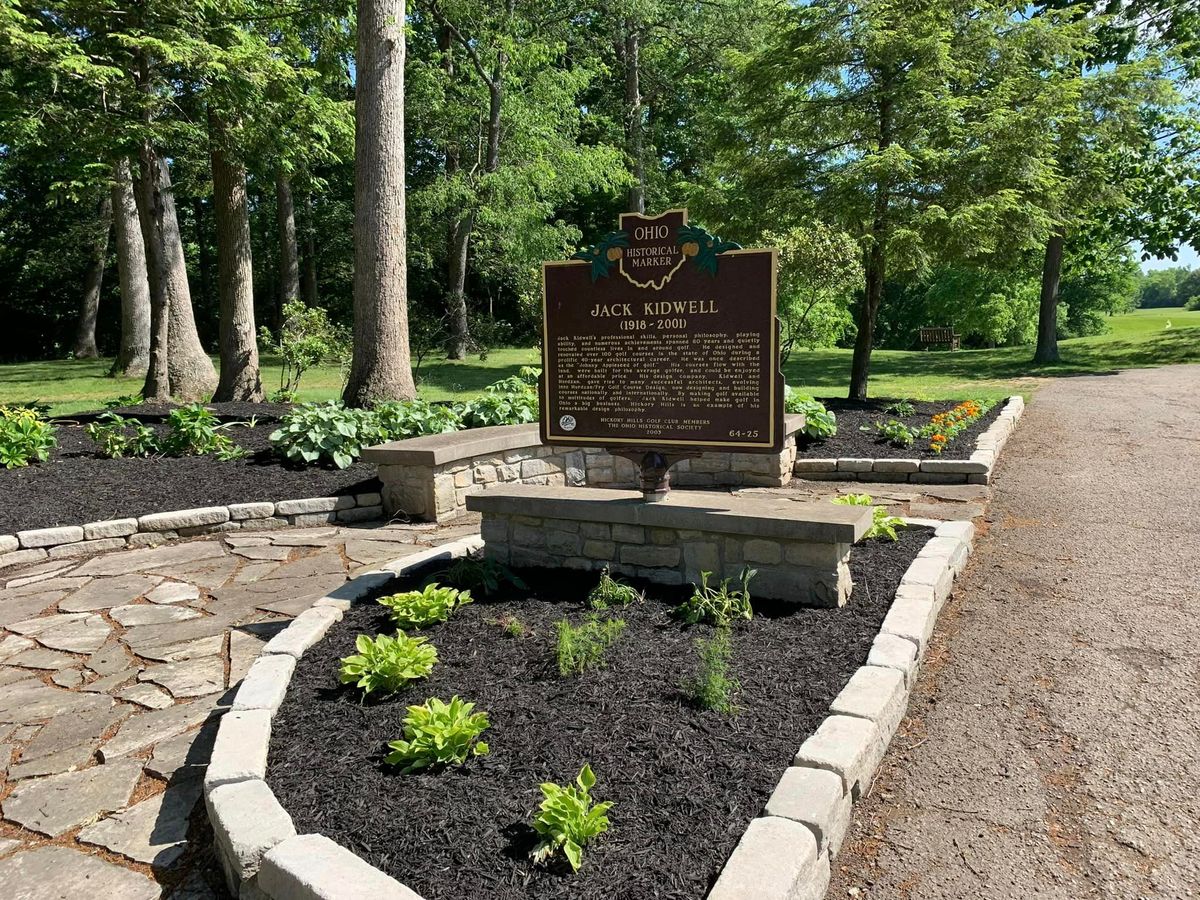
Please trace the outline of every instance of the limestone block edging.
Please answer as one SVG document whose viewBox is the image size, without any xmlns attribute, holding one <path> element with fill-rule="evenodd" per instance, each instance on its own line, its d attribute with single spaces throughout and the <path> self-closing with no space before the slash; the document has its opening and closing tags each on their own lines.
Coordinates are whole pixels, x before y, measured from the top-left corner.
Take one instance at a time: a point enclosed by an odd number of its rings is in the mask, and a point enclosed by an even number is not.
<svg viewBox="0 0 1200 900">
<path fill-rule="evenodd" d="M 334 523 L 361 522 L 384 518 L 381 495 L 376 491 L 361 494 L 245 503 L 146 514 L 138 517 L 117 518 L 83 524 L 18 531 L 15 535 L 0 535 L 0 568 L 38 562 L 51 558 L 73 557 L 129 547 L 154 546 L 177 538 L 244 529 L 263 530 L 291 525 L 303 527 Z"/>
<path fill-rule="evenodd" d="M 757 819 L 751 820 L 706 900 L 822 900 L 828 887 L 833 864 L 850 822 L 852 805 L 866 793 L 906 709 L 920 662 L 947 593 L 937 591 L 944 572 L 952 582 L 970 552 L 976 530 L 970 521 L 938 522 L 913 518 L 908 524 L 936 527 L 934 538 L 927 542 L 902 579 L 897 595 L 866 660 L 831 704 L 830 714 L 802 745 Z M 231 711 L 222 720 L 205 784 L 205 798 L 218 856 L 233 894 L 280 900 L 303 898 L 358 898 L 366 892 L 387 900 L 422 900 L 419 895 L 323 835 L 296 835 L 293 824 L 257 770 L 232 778 L 232 769 L 247 769 L 246 758 L 266 760 L 272 710 L 239 708 L 241 688 Z M 349 605 L 392 578 L 435 560 L 459 557 L 482 547 L 482 538 L 474 536 L 396 561 L 354 579 L 298 617 L 265 648 L 259 663 L 269 655 L 297 658 L 318 640 Z M 244 689 L 256 696 L 283 695 L 295 663 L 271 666 L 272 687 L 264 674 Z M 235 716 L 266 716 L 267 727 L 253 748 L 245 746 L 245 728 Z"/>
</svg>

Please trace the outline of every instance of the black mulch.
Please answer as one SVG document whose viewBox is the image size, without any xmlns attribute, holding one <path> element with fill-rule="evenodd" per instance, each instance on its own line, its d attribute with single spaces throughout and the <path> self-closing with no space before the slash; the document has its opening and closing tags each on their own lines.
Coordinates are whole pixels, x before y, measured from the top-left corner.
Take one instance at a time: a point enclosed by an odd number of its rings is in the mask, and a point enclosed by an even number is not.
<svg viewBox="0 0 1200 900">
<path fill-rule="evenodd" d="M 863 432 L 861 426 L 873 426 L 874 422 L 895 419 L 915 428 L 928 424 L 932 415 L 952 409 L 958 401 L 939 401 L 935 402 L 913 401 L 915 411 L 912 416 L 902 417 L 884 412 L 885 407 L 896 401 L 886 399 L 859 401 L 843 399 L 821 399 L 824 405 L 836 414 L 838 428 L 835 436 L 825 440 L 813 440 L 802 434 L 798 436 L 798 451 L 800 456 L 814 458 L 926 458 L 967 459 L 975 449 L 975 440 L 998 416 L 1007 402 L 1000 400 L 978 420 L 957 436 L 939 456 L 928 449 L 928 441 L 919 438 L 908 448 L 896 447 L 879 438 L 875 431 Z"/>
<path fill-rule="evenodd" d="M 694 638 L 711 634 L 709 627 L 684 628 L 668 613 L 681 591 L 650 588 L 651 600 L 618 613 L 629 625 L 607 656 L 607 668 L 576 678 L 559 678 L 553 663 L 553 622 L 583 619 L 581 600 L 594 579 L 562 571 L 530 574 L 532 596 L 476 603 L 429 632 L 441 660 L 430 678 L 389 699 L 361 703 L 357 690 L 337 684 L 338 659 L 352 653 L 355 635 L 392 630 L 376 603 L 359 605 L 301 660 L 274 724 L 267 780 L 301 833 L 322 832 L 432 900 L 531 898 L 700 898 L 706 893 L 750 820 L 757 815 L 801 743 L 828 713 L 828 705 L 867 654 L 904 571 L 931 533 L 914 528 L 896 544 L 873 542 L 853 549 L 851 567 L 856 585 L 851 603 L 839 610 L 770 611 L 736 630 L 734 664 L 741 687 L 736 718 L 689 707 L 677 686 L 695 665 Z M 457 693 L 490 715 L 490 755 L 437 774 L 399 775 L 382 765 L 387 741 L 401 737 L 406 705 Z M 580 874 L 533 866 L 526 857 L 535 837 L 528 824 L 540 801 L 539 782 L 568 782 L 589 761 L 598 777 L 594 798 L 615 801 L 611 830 L 586 849 Z M 533 631 L 524 638 L 508 637 L 497 622 L 507 616 L 516 616 Z"/>
<path fill-rule="evenodd" d="M 216 505 L 379 491 L 374 465 L 358 463 L 346 469 L 292 466 L 273 453 L 268 439 L 275 426 L 261 421 L 254 429 L 237 427 L 224 432 L 252 453 L 241 460 L 221 461 L 212 456 L 111 460 L 96 456 L 94 444 L 80 425 L 59 425 L 59 445 L 47 462 L 11 470 L 0 469 L 0 535 L 26 529 L 79 524 L 106 519 Z M 166 426 L 151 426 L 163 434 Z"/>
<path fill-rule="evenodd" d="M 245 421 L 257 416 L 259 423 L 275 423 L 293 408 L 291 404 L 236 402 L 210 402 L 203 405 L 223 422 Z M 164 422 L 171 411 L 181 405 L 173 402 L 147 402 L 132 406 L 78 413 L 60 417 L 64 421 L 90 422 L 108 411 L 127 418 L 134 418 L 146 423 Z"/>
</svg>

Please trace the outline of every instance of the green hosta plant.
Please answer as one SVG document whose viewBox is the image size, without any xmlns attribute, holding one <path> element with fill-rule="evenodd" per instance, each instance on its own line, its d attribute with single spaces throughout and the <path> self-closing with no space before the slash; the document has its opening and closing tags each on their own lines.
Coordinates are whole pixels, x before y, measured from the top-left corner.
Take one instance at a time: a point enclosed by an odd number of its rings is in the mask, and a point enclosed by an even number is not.
<svg viewBox="0 0 1200 900">
<path fill-rule="evenodd" d="M 889 515 L 885 507 L 873 505 L 873 498 L 868 494 L 851 493 L 835 498 L 831 502 L 838 505 L 873 506 L 873 520 L 872 525 L 866 533 L 863 539 L 870 539 L 880 537 L 886 537 L 892 541 L 898 540 L 898 529 L 907 526 L 902 518 Z"/>
<path fill-rule="evenodd" d="M 556 657 L 560 675 L 581 675 L 589 669 L 602 665 L 604 652 L 620 637 L 626 626 L 624 620 L 601 620 L 593 613 L 578 627 L 572 626 L 568 620 L 564 619 L 556 623 Z"/>
<path fill-rule="evenodd" d="M 531 853 L 532 859 L 539 864 L 559 852 L 563 853 L 573 870 L 577 871 L 582 863 L 582 848 L 593 839 L 608 830 L 610 825 L 607 814 L 614 804 L 610 801 L 594 803 L 589 792 L 595 784 L 595 775 L 586 763 L 577 777 L 574 785 L 563 786 L 552 783 L 544 783 L 540 786 L 544 799 L 532 825 L 541 838 Z"/>
<path fill-rule="evenodd" d="M 589 593 L 586 604 L 593 609 L 604 609 L 612 607 L 623 607 L 644 599 L 643 594 L 631 586 L 615 580 L 610 576 L 608 565 L 602 570 L 599 582 Z"/>
<path fill-rule="evenodd" d="M 419 628 L 446 621 L 454 611 L 463 606 L 472 603 L 473 599 L 468 591 L 460 591 L 451 587 L 443 587 L 437 584 L 427 584 L 423 589 L 398 593 L 379 598 L 378 603 L 388 608 L 393 621 L 400 629 Z"/>
<path fill-rule="evenodd" d="M 336 401 L 299 405 L 283 418 L 278 429 L 270 435 L 270 441 L 289 461 L 306 463 L 329 462 L 341 470 L 350 466 L 359 455 L 363 447 L 382 441 L 384 437 L 374 412 L 366 410 L 348 408 Z"/>
<path fill-rule="evenodd" d="M 788 387 L 785 397 L 785 412 L 804 414 L 806 422 L 802 432 L 808 437 L 819 440 L 834 436 L 837 432 L 836 415 L 826 409 L 822 403 L 811 396 L 794 392 Z"/>
<path fill-rule="evenodd" d="M 342 683 L 353 683 L 367 694 L 379 690 L 386 694 L 394 693 L 410 682 L 428 676 L 437 662 L 437 651 L 426 639 L 409 637 L 401 630 L 394 636 L 380 635 L 373 639 L 365 635 L 357 636 L 356 647 L 358 653 L 342 659 L 339 678 Z"/>
<path fill-rule="evenodd" d="M 692 596 L 677 608 L 676 612 L 689 624 L 704 622 L 725 628 L 738 619 L 751 620 L 753 612 L 748 584 L 757 573 L 754 569 L 744 568 L 739 576 L 740 588 L 730 588 L 732 578 L 726 578 L 717 587 L 707 584 L 712 572 L 701 572 L 701 585 L 694 587 Z"/>
<path fill-rule="evenodd" d="M 153 429 L 137 420 L 123 417 L 111 412 L 105 412 L 85 428 L 85 433 L 97 444 L 98 452 L 106 458 L 115 459 L 127 457 L 146 457 L 160 452 L 159 442 Z"/>
<path fill-rule="evenodd" d="M 49 457 L 49 453 L 57 444 L 54 426 L 45 419 L 43 413 L 36 408 L 27 406 L 0 406 L 0 464 L 9 469 L 27 466 L 32 461 L 45 462 Z"/>
<path fill-rule="evenodd" d="M 404 722 L 404 739 L 389 742 L 390 752 L 385 760 L 388 764 L 400 766 L 403 773 L 410 773 L 425 768 L 464 764 L 469 756 L 482 756 L 489 752 L 488 744 L 477 739 L 490 725 L 486 712 L 472 713 L 475 704 L 461 700 L 456 694 L 449 703 L 430 697 L 424 704 L 409 706 Z"/>
</svg>

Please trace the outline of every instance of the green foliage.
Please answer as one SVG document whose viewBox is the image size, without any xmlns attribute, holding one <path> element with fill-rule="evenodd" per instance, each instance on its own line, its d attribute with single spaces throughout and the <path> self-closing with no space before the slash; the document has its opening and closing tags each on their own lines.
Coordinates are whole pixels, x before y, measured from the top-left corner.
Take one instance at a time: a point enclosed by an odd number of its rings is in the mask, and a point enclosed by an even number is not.
<svg viewBox="0 0 1200 900">
<path fill-rule="evenodd" d="M 565 618 L 556 623 L 556 657 L 560 675 L 579 675 L 590 669 L 601 666 L 604 653 L 620 637 L 626 626 L 625 620 L 617 619 L 602 620 L 593 613 L 579 627 L 573 626 Z"/>
<path fill-rule="evenodd" d="M 456 560 L 441 574 L 441 578 L 460 589 L 486 596 L 493 594 L 506 584 L 519 590 L 527 588 L 527 584 L 507 566 L 497 560 L 473 556 L 463 556 Z"/>
<path fill-rule="evenodd" d="M 35 461 L 44 462 L 49 458 L 49 453 L 57 444 L 55 429 L 37 410 L 25 407 L 0 406 L 0 461 L 6 469 L 24 467 Z"/>
<path fill-rule="evenodd" d="M 615 805 L 610 801 L 593 803 L 590 793 L 595 784 L 595 777 L 589 765 L 585 764 L 576 779 L 575 785 L 562 786 L 552 783 L 544 783 L 540 786 L 544 799 L 533 822 L 533 828 L 542 837 L 530 856 L 538 864 L 561 851 L 574 871 L 578 870 L 582 862 L 582 848 L 593 839 L 608 830 L 610 824 L 606 813 Z"/>
<path fill-rule="evenodd" d="M 915 406 L 911 401 L 904 399 L 900 399 L 889 404 L 884 411 L 889 414 L 903 418 L 911 416 L 915 414 Z"/>
<path fill-rule="evenodd" d="M 457 431 L 461 426 L 460 417 L 452 405 L 434 404 L 422 399 L 383 403 L 375 407 L 376 422 L 387 440 L 397 440 L 421 435 L 445 433 Z"/>
<path fill-rule="evenodd" d="M 870 425 L 861 426 L 861 431 L 873 431 L 883 438 L 890 444 L 897 447 L 908 447 L 912 445 L 915 439 L 914 430 L 901 422 L 894 419 L 886 421 L 876 421 Z"/>
<path fill-rule="evenodd" d="M 147 457 L 160 452 L 159 440 L 153 429 L 136 419 L 123 417 L 111 412 L 107 412 L 85 427 L 85 433 L 96 443 L 101 456 L 112 459 L 128 457 Z"/>
<path fill-rule="evenodd" d="M 519 375 L 497 381 L 486 388 L 484 394 L 458 406 L 457 411 L 465 428 L 503 425 L 526 424 L 537 420 L 539 404 L 537 390 L 529 381 Z"/>
<path fill-rule="evenodd" d="M 106 410 L 110 410 L 130 407 L 142 404 L 144 399 L 140 394 L 134 393 L 123 395 L 104 401 L 102 406 Z"/>
<path fill-rule="evenodd" d="M 610 576 L 607 564 L 603 569 L 598 583 L 589 593 L 586 604 L 593 609 L 606 609 L 612 607 L 623 607 L 644 599 L 643 594 L 631 586 L 620 582 Z"/>
<path fill-rule="evenodd" d="M 404 722 L 404 739 L 389 742 L 390 753 L 386 756 L 385 763 L 400 766 L 403 773 L 409 773 L 429 768 L 464 764 L 469 756 L 485 756 L 489 751 L 488 744 L 477 739 L 490 725 L 486 712 L 473 713 L 474 703 L 462 701 L 456 694 L 448 704 L 436 698 L 428 698 L 424 704 L 409 706 Z"/>
<path fill-rule="evenodd" d="M 426 638 L 412 638 L 399 630 L 395 636 L 379 635 L 373 639 L 365 635 L 359 635 L 356 640 L 357 654 L 341 659 L 339 679 L 342 683 L 354 683 L 366 696 L 379 689 L 385 694 L 393 694 L 412 681 L 428 677 L 437 661 L 437 649 L 428 643 Z"/>
<path fill-rule="evenodd" d="M 753 612 L 748 584 L 756 574 L 755 569 L 743 568 L 739 576 L 740 588 L 730 588 L 732 578 L 726 578 L 717 586 L 710 587 L 708 583 L 711 572 L 701 572 L 701 586 L 694 586 L 692 596 L 677 608 L 676 612 L 686 623 L 693 624 L 702 622 L 726 628 L 739 619 L 751 620 Z"/>
<path fill-rule="evenodd" d="M 819 222 L 781 232 L 768 231 L 763 234 L 761 243 L 779 250 L 778 295 L 778 312 L 782 326 L 780 362 L 786 364 L 795 348 L 803 346 L 809 349 L 835 346 L 854 331 L 854 322 L 849 309 L 854 290 L 861 281 L 863 274 L 861 249 L 851 235 Z"/>
<path fill-rule="evenodd" d="M 331 463 L 340 469 L 348 468 L 360 454 L 363 447 L 381 442 L 384 438 L 373 411 L 348 408 L 338 401 L 329 402 L 302 404 L 291 411 L 283 418 L 278 429 L 270 435 L 270 440 L 277 450 L 290 461 L 308 463 Z"/>
<path fill-rule="evenodd" d="M 272 402 L 289 402 L 275 397 L 295 397 L 305 371 L 324 362 L 333 361 L 341 363 L 349 359 L 351 340 L 349 330 L 330 321 L 327 311 L 319 307 L 310 307 L 298 299 L 292 299 L 285 304 L 282 311 L 283 324 L 278 334 L 274 336 L 267 326 L 260 327 L 260 342 L 278 352 L 282 361 L 280 389 L 272 398 Z"/>
<path fill-rule="evenodd" d="M 899 538 L 897 529 L 907 526 L 902 518 L 889 515 L 884 506 L 874 506 L 872 497 L 868 494 L 851 493 L 834 498 L 831 502 L 838 505 L 867 506 L 873 506 L 873 517 L 872 524 L 864 536 L 863 540 L 885 537 L 894 542 Z"/>
<path fill-rule="evenodd" d="M 730 715 L 735 709 L 731 696 L 740 690 L 739 682 L 730 676 L 730 661 L 732 657 L 731 632 L 727 626 L 716 630 L 710 639 L 696 639 L 695 646 L 699 659 L 697 674 L 680 685 L 685 694 L 700 707 Z"/>
<path fill-rule="evenodd" d="M 514 638 L 523 638 L 529 633 L 529 629 L 517 616 L 512 616 L 501 620 L 502 627 L 507 635 Z"/>
<path fill-rule="evenodd" d="M 398 593 L 379 598 L 378 603 L 388 608 L 393 621 L 400 629 L 420 628 L 447 621 L 451 614 L 463 606 L 472 603 L 473 599 L 468 591 L 460 591 L 451 587 L 443 587 L 436 584 L 427 584 L 423 589 Z"/>
<path fill-rule="evenodd" d="M 837 432 L 836 415 L 826 409 L 822 403 L 809 395 L 801 394 L 788 388 L 785 395 L 785 411 L 789 413 L 799 413 L 804 415 L 806 420 L 803 432 L 808 437 L 819 440 L 834 436 Z"/>
<path fill-rule="evenodd" d="M 167 455 L 181 456 L 215 454 L 220 459 L 235 459 L 246 455 L 246 451 L 237 445 L 221 431 L 230 427 L 248 423 L 231 423 L 221 424 L 213 412 L 199 403 L 173 409 L 168 416 L 169 433 L 162 443 L 162 449 Z"/>
</svg>

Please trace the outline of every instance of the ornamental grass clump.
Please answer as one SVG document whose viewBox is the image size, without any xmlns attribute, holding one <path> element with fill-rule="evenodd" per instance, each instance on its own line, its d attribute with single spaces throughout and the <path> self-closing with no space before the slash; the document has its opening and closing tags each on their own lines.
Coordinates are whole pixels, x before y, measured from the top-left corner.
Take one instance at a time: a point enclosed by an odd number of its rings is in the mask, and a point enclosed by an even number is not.
<svg viewBox="0 0 1200 900">
<path fill-rule="evenodd" d="M 401 772 L 406 774 L 426 768 L 438 768 L 450 765 L 462 765 L 471 756 L 484 756 L 490 751 L 487 743 L 479 740 L 479 736 L 490 726 L 487 712 L 474 713 L 474 703 L 464 701 L 456 695 L 447 703 L 436 698 L 428 698 L 424 704 L 409 706 L 404 722 L 404 739 L 389 742 L 390 753 L 385 758 L 387 764 L 401 766 Z"/>
<path fill-rule="evenodd" d="M 437 661 L 437 650 L 423 638 L 413 638 L 398 630 L 395 636 L 380 635 L 373 639 L 365 635 L 358 636 L 356 641 L 357 654 L 341 659 L 339 678 L 342 683 L 354 683 L 366 696 L 378 690 L 386 694 L 394 693 L 413 681 L 428 677 Z"/>
<path fill-rule="evenodd" d="M 898 528 L 908 527 L 902 518 L 888 514 L 885 507 L 873 505 L 873 498 L 868 494 L 859 494 L 851 493 L 832 499 L 831 502 L 838 505 L 865 506 L 873 506 L 873 517 L 872 525 L 864 535 L 864 539 L 886 537 L 893 542 L 898 540 Z"/>
<path fill-rule="evenodd" d="M 605 566 L 602 570 L 599 582 L 590 592 L 587 598 L 587 605 L 593 609 L 606 609 L 612 607 L 625 607 L 635 602 L 644 600 L 644 595 L 631 586 L 618 581 L 610 576 L 609 567 Z"/>
<path fill-rule="evenodd" d="M 377 602 L 388 609 L 394 623 L 401 629 L 421 628 L 446 621 L 454 611 L 473 602 L 469 591 L 461 591 L 434 583 L 426 585 L 423 589 L 398 593 L 381 597 Z"/>
<path fill-rule="evenodd" d="M 701 572 L 701 586 L 693 586 L 693 595 L 674 610 L 688 624 L 706 623 L 726 628 L 738 619 L 751 620 L 753 612 L 748 584 L 756 574 L 755 569 L 744 568 L 739 576 L 740 588 L 730 588 L 731 578 L 724 579 L 717 587 L 707 584 L 712 572 Z"/>
<path fill-rule="evenodd" d="M 728 627 L 717 628 L 710 640 L 699 639 L 694 642 L 699 658 L 699 664 L 696 676 L 684 681 L 681 687 L 686 696 L 694 703 L 702 708 L 730 715 L 735 709 L 731 696 L 740 690 L 740 683 L 730 675 L 730 661 L 732 657 L 731 634 Z"/>
<path fill-rule="evenodd" d="M 594 804 L 589 791 L 595 784 L 595 776 L 589 765 L 585 764 L 577 777 L 574 785 L 563 786 L 552 783 L 540 784 L 544 799 L 533 822 L 533 828 L 540 836 L 540 841 L 529 854 L 535 863 L 541 863 L 560 852 L 565 856 L 573 871 L 577 871 L 582 863 L 582 848 L 594 838 L 608 830 L 610 823 L 606 813 L 614 806 L 612 800 Z"/>
<path fill-rule="evenodd" d="M 590 669 L 600 667 L 603 663 L 603 656 L 610 646 L 620 637 L 626 626 L 625 620 L 602 620 L 593 613 L 582 625 L 575 627 L 568 620 L 564 619 L 556 623 L 556 657 L 560 675 L 579 675 Z"/>
</svg>

